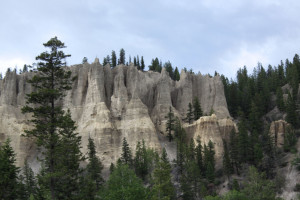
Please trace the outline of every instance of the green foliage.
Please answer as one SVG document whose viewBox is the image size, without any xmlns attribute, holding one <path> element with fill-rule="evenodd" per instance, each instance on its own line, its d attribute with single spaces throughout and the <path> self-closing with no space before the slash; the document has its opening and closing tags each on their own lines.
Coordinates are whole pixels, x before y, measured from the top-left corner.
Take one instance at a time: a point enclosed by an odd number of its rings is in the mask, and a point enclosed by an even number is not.
<svg viewBox="0 0 300 200">
<path fill-rule="evenodd" d="M 165 149 L 163 149 L 163 152 L 161 157 L 154 170 L 153 176 L 153 180 L 154 184 L 151 191 L 151 200 L 168 200 L 175 199 L 175 190 L 173 185 L 171 181 L 171 167 L 169 162 L 167 158 L 167 155 Z"/>
<path fill-rule="evenodd" d="M 116 67 L 117 63 L 117 59 L 116 52 L 113 50 L 111 54 L 111 64 L 113 68 Z"/>
<path fill-rule="evenodd" d="M 15 164 L 16 159 L 15 158 L 15 154 L 10 144 L 10 139 L 7 139 L 1 147 L 0 145 L 0 199 L 6 200 L 17 199 L 18 197 L 18 185 L 19 185 L 18 181 L 18 177 L 19 169 Z"/>
<path fill-rule="evenodd" d="M 120 50 L 119 64 L 124 64 L 125 66 L 125 51 L 122 47 Z"/>
<path fill-rule="evenodd" d="M 191 103 L 188 104 L 188 109 L 186 117 L 186 121 L 190 124 L 191 124 L 193 119 L 194 119 L 194 118 L 193 114 L 194 116 L 193 107 Z"/>
<path fill-rule="evenodd" d="M 167 118 L 166 129 L 167 135 L 169 139 L 169 141 L 170 143 L 173 139 L 172 131 L 174 130 L 174 121 L 175 123 L 174 114 L 172 110 L 172 108 L 170 105 L 169 110 L 169 111 L 166 117 Z"/>
<path fill-rule="evenodd" d="M 154 59 L 152 59 L 151 64 L 150 66 L 149 64 L 149 70 L 159 72 L 161 72 L 162 68 L 162 64 L 161 63 L 158 59 L 157 57 Z"/>
<path fill-rule="evenodd" d="M 123 164 L 127 164 L 128 165 L 131 167 L 133 163 L 132 156 L 132 154 L 128 143 L 127 142 L 126 138 L 124 136 L 123 140 L 122 151 L 121 160 Z"/>
<path fill-rule="evenodd" d="M 178 68 L 176 67 L 174 71 L 174 78 L 173 79 L 177 81 L 181 80 L 180 79 L 180 76 Z"/>
<path fill-rule="evenodd" d="M 79 185 L 79 175 L 81 171 L 79 164 L 82 159 L 80 150 L 81 138 L 78 134 L 74 132 L 76 128 L 75 123 L 72 119 L 69 112 L 65 113 L 58 102 L 65 96 L 65 91 L 71 89 L 71 72 L 63 68 L 66 64 L 65 59 L 71 55 L 66 55 L 60 49 L 66 47 L 63 43 L 55 37 L 44 44 L 45 47 L 50 48 L 51 52 L 45 51 L 35 58 L 40 61 L 37 68 L 38 72 L 28 81 L 34 88 L 33 92 L 27 95 L 27 100 L 26 105 L 22 109 L 22 113 L 32 113 L 34 117 L 30 121 L 34 127 L 30 130 L 25 130 L 26 137 L 35 137 L 38 145 L 44 148 L 43 153 L 42 165 L 44 165 L 42 172 L 39 176 L 39 185 L 44 195 L 49 196 L 49 192 L 52 199 L 74 199 L 78 193 Z"/>
<path fill-rule="evenodd" d="M 291 124 L 292 124 L 293 127 L 297 128 L 299 123 L 299 119 L 298 114 L 296 111 L 296 106 L 295 101 L 290 93 L 289 92 L 286 106 L 287 117 L 286 115 L 286 121 Z"/>
<path fill-rule="evenodd" d="M 289 152 L 289 151 L 294 152 L 298 150 L 295 147 L 295 146 L 297 142 L 297 138 L 295 132 L 292 128 L 288 128 L 285 133 L 284 138 L 284 143 L 283 147 L 284 151 Z"/>
<path fill-rule="evenodd" d="M 148 157 L 148 153 L 146 148 L 144 140 L 143 140 L 141 145 L 140 141 L 138 141 L 136 148 L 135 158 L 134 161 L 134 165 L 135 171 L 138 177 L 142 178 L 142 180 L 146 180 L 145 179 L 149 171 L 148 166 L 150 163 L 151 162 Z"/>
<path fill-rule="evenodd" d="M 27 160 L 25 160 L 25 163 L 23 169 L 24 181 L 23 179 L 24 187 L 24 193 L 25 193 L 24 197 L 29 200 L 30 196 L 36 196 L 37 194 L 37 184 L 36 179 L 32 170 L 28 164 Z"/>
<path fill-rule="evenodd" d="M 144 59 L 142 55 L 141 57 L 141 63 L 140 70 L 143 71 L 144 71 L 145 67 Z"/>
<path fill-rule="evenodd" d="M 278 87 L 276 91 L 276 104 L 277 106 L 280 111 L 284 111 L 285 109 L 285 104 L 283 98 L 283 92 L 281 88 L 282 87 Z"/>
<path fill-rule="evenodd" d="M 223 170 L 228 177 L 233 173 L 233 169 L 231 160 L 230 159 L 229 150 L 227 146 L 227 143 L 224 139 L 223 142 L 224 149 L 223 158 Z"/>
<path fill-rule="evenodd" d="M 96 148 L 93 139 L 89 137 L 88 142 L 88 164 L 86 168 L 87 170 L 87 177 L 96 185 L 96 189 L 98 190 L 103 182 L 103 179 L 101 174 L 103 167 L 103 166 L 99 158 L 97 157 L 96 153 Z"/>
<path fill-rule="evenodd" d="M 263 199 L 268 200 L 275 200 L 276 198 L 276 192 L 274 191 L 275 187 L 273 181 L 269 180 L 266 179 L 266 175 L 263 173 L 259 173 L 255 167 L 250 167 L 249 170 L 247 179 L 245 183 L 244 184 L 244 189 L 241 191 L 249 198 L 247 199 L 255 200 L 259 200 Z"/>
<path fill-rule="evenodd" d="M 200 103 L 198 99 L 198 97 L 195 97 L 193 101 L 194 115 L 194 120 L 197 120 L 203 115 Z"/>
<path fill-rule="evenodd" d="M 215 156 L 214 146 L 210 139 L 208 146 L 204 145 L 204 162 L 205 176 L 207 180 L 211 183 L 214 183 L 215 177 L 215 163 L 214 154 Z"/>
<path fill-rule="evenodd" d="M 103 199 L 106 200 L 115 200 L 119 199 L 128 200 L 138 200 L 145 199 L 146 197 L 146 191 L 144 187 L 143 186 L 142 182 L 135 174 L 133 170 L 129 169 L 128 165 L 119 164 L 116 168 L 115 168 L 113 172 L 110 176 L 108 181 L 107 181 L 102 200 Z"/>
</svg>

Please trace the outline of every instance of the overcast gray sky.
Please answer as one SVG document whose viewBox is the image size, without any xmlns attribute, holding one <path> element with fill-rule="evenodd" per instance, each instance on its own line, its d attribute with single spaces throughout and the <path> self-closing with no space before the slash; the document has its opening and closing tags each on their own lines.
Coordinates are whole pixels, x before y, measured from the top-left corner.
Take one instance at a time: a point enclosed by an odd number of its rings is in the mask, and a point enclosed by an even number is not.
<svg viewBox="0 0 300 200">
<path fill-rule="evenodd" d="M 56 36 L 65 43 L 67 47 L 64 51 L 72 55 L 67 61 L 69 65 L 81 63 L 83 57 L 87 57 L 90 63 L 97 57 L 101 60 L 114 49 L 118 53 L 120 48 L 124 48 L 127 56 L 143 55 L 147 66 L 150 64 L 152 58 L 159 57 L 163 62 L 170 60 L 173 66 L 192 68 L 196 72 L 213 74 L 215 70 L 229 77 L 235 77 L 237 69 L 246 65 L 250 72 L 260 61 L 266 68 L 268 64 L 275 65 L 279 64 L 280 60 L 292 59 L 295 53 L 300 53 L 300 1 L 296 0 L 183 0 L 152 0 L 146 1 L 136 0 L 17 0 L 1 0 L 0 5 L 0 71 L 5 72 L 8 67 L 15 67 L 22 68 L 24 64 L 32 64 L 38 54 L 45 50 L 42 45 L 52 37 Z"/>
</svg>

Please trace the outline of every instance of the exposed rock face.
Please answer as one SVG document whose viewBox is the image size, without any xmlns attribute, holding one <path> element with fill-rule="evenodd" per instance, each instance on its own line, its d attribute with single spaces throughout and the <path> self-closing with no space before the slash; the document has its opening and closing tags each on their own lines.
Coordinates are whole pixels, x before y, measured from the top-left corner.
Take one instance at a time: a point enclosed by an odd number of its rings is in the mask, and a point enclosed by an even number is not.
<svg viewBox="0 0 300 200">
<path fill-rule="evenodd" d="M 215 114 L 210 115 L 212 116 L 204 116 L 202 117 L 192 124 L 186 125 L 184 127 L 186 131 L 189 138 L 193 138 L 194 141 L 197 145 L 197 139 L 199 136 L 203 147 L 206 144 L 208 144 L 210 140 L 213 142 L 215 150 L 215 155 L 217 167 L 221 167 L 220 166 L 222 162 L 223 150 L 223 139 L 227 141 L 229 141 L 229 137 L 230 133 L 233 129 L 236 131 L 236 126 L 234 122 L 230 119 L 224 119 L 218 120 Z"/>
<path fill-rule="evenodd" d="M 172 81 L 164 69 L 161 73 L 139 71 L 133 66 L 118 66 L 112 69 L 109 65 L 102 67 L 97 59 L 93 64 L 74 65 L 65 70 L 72 70 L 72 75 L 78 77 L 73 84 L 72 90 L 68 91 L 62 103 L 65 109 L 70 109 L 73 119 L 77 124 L 79 133 L 82 137 L 82 151 L 86 153 L 88 137 L 94 138 L 99 156 L 106 167 L 117 160 L 120 156 L 123 136 L 127 138 L 128 143 L 134 152 L 137 141 L 144 139 L 147 146 L 160 150 L 162 142 L 157 135 L 165 132 L 166 116 L 171 105 L 176 116 L 184 118 L 190 101 L 191 103 L 194 97 L 198 97 L 204 113 L 209 113 L 212 109 L 217 115 L 202 118 L 187 128 L 190 132 L 194 131 L 196 136 L 190 136 L 194 138 L 199 135 L 206 144 L 210 138 L 216 145 L 217 157 L 222 153 L 222 137 L 225 138 L 232 124 L 229 120 L 229 114 L 221 80 L 219 76 L 211 78 L 209 76 L 195 75 L 182 71 L 180 81 Z M 25 104 L 25 96 L 32 91 L 32 86 L 25 81 L 32 77 L 33 73 L 24 73 L 20 75 L 10 72 L 0 83 L 0 143 L 10 136 L 12 145 L 16 152 L 18 165 L 22 165 L 26 157 L 34 164 L 37 153 L 33 140 L 21 136 L 25 129 L 31 128 L 27 121 L 31 116 L 22 114 L 20 110 Z"/>
<path fill-rule="evenodd" d="M 282 147 L 284 144 L 284 139 L 285 133 L 289 130 L 287 129 L 291 128 L 290 124 L 283 120 L 279 120 L 277 121 L 273 121 L 271 124 L 270 129 L 270 133 L 274 136 L 275 140 L 275 145 L 278 147 Z"/>
</svg>

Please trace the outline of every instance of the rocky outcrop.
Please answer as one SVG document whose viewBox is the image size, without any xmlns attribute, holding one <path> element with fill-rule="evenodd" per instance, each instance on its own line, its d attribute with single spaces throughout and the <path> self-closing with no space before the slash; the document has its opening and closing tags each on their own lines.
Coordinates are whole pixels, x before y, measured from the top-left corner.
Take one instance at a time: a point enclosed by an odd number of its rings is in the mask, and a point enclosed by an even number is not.
<svg viewBox="0 0 300 200">
<path fill-rule="evenodd" d="M 192 125 L 186 127 L 190 133 L 195 132 L 194 138 L 200 135 L 204 143 L 211 139 L 216 145 L 217 157 L 222 153 L 222 138 L 226 138 L 229 131 L 233 125 L 230 121 L 221 78 L 217 76 L 213 77 L 192 74 L 182 71 L 180 81 L 172 81 L 164 69 L 159 73 L 150 71 L 146 72 L 138 71 L 136 67 L 122 65 L 112 68 L 108 65 L 103 67 L 97 59 L 92 65 L 88 63 L 67 67 L 77 79 L 73 83 L 72 89 L 68 91 L 62 102 L 63 108 L 71 110 L 72 118 L 76 121 L 78 133 L 82 136 L 82 151 L 86 153 L 88 137 L 94 138 L 98 154 L 105 166 L 107 167 L 118 159 L 120 155 L 123 137 L 127 138 L 128 142 L 134 153 L 136 142 L 143 139 L 147 145 L 160 151 L 162 134 L 165 130 L 166 116 L 171 106 L 176 116 L 181 119 L 185 117 L 188 105 L 196 96 L 199 100 L 205 114 L 214 109 L 215 115 L 210 117 L 203 117 Z M 20 110 L 25 104 L 27 94 L 31 92 L 33 88 L 25 81 L 33 77 L 33 72 L 28 72 L 18 75 L 14 72 L 9 72 L 4 79 L 0 81 L 0 143 L 10 136 L 12 145 L 16 152 L 18 165 L 22 165 L 26 157 L 34 164 L 37 153 L 33 139 L 23 137 L 24 130 L 30 128 L 28 121 L 30 114 L 24 115 Z"/>
<path fill-rule="evenodd" d="M 192 124 L 186 124 L 184 127 L 188 136 L 189 140 L 191 137 L 197 145 L 197 143 L 198 138 L 199 138 L 201 142 L 202 146 L 206 145 L 211 141 L 213 142 L 215 151 L 215 155 L 217 167 L 220 167 L 222 163 L 223 149 L 223 140 L 229 141 L 230 132 L 234 129 L 236 131 L 237 129 L 235 123 L 230 119 L 224 119 L 218 120 L 215 114 L 210 115 L 212 116 L 204 116 L 202 117 Z"/>
<path fill-rule="evenodd" d="M 291 128 L 290 124 L 283 120 L 277 120 L 279 121 L 274 121 L 271 123 L 270 130 L 271 135 L 275 138 L 275 145 L 278 147 L 283 147 L 284 143 L 285 132 L 286 134 Z"/>
</svg>

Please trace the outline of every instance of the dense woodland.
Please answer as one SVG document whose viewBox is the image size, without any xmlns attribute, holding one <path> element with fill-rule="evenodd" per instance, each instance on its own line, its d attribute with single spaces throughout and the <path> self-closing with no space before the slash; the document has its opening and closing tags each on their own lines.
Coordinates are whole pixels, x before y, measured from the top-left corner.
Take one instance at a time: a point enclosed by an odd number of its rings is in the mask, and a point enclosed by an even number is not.
<svg viewBox="0 0 300 200">
<path fill-rule="evenodd" d="M 269 66 L 265 69 L 260 63 L 250 75 L 245 67 L 238 70 L 236 80 L 229 80 L 225 77 L 221 76 L 230 113 L 238 124 L 238 134 L 234 130 L 230 134 L 230 141 L 224 141 L 223 169 L 217 170 L 216 166 L 214 146 L 211 141 L 207 144 L 201 145 L 201 138 L 198 138 L 196 144 L 193 140 L 188 141 L 182 123 L 192 123 L 203 115 L 199 101 L 196 97 L 187 107 L 186 117 L 183 122 L 175 117 L 171 107 L 166 117 L 167 121 L 166 132 L 169 142 L 176 142 L 176 160 L 169 160 L 165 148 L 160 154 L 153 149 L 147 147 L 144 141 L 137 142 L 135 153 L 130 149 L 127 140 L 123 137 L 122 153 L 117 163 L 111 163 L 109 177 L 105 181 L 102 175 L 103 166 L 97 154 L 94 142 L 90 137 L 88 144 L 88 154 L 84 156 L 81 152 L 81 138 L 77 132 L 75 124 L 69 112 L 65 112 L 56 102 L 63 97 L 65 91 L 71 89 L 72 78 L 70 72 L 65 71 L 61 68 L 66 65 L 65 59 L 70 56 L 60 50 L 66 46 L 55 37 L 43 45 L 51 51 L 42 53 L 36 58 L 38 62 L 35 68 L 27 65 L 18 72 L 38 71 L 29 82 L 37 90 L 27 95 L 27 105 L 21 109 L 23 113 L 33 113 L 33 118 L 31 122 L 35 129 L 25 131 L 24 137 L 34 137 L 43 154 L 43 158 L 39 158 L 41 165 L 40 171 L 35 175 L 26 161 L 23 168 L 15 167 L 15 154 L 8 140 L 0 146 L 0 199 L 94 199 L 115 200 L 119 199 L 134 200 L 148 199 L 155 200 L 168 200 L 177 199 L 192 200 L 197 199 L 216 200 L 223 199 L 230 200 L 257 199 L 274 200 L 281 192 L 284 185 L 284 177 L 277 172 L 279 168 L 286 166 L 283 157 L 289 154 L 297 154 L 296 144 L 300 126 L 298 107 L 298 90 L 300 74 L 300 58 L 297 54 L 292 61 L 287 60 L 275 67 Z M 283 149 L 276 148 L 275 138 L 269 134 L 269 121 L 264 115 L 277 107 L 279 113 L 286 114 L 285 120 L 293 126 L 286 135 Z M 156 57 L 151 63 L 149 70 L 160 72 L 164 67 L 173 80 L 181 80 L 177 67 L 173 68 L 170 61 L 163 63 Z M 112 68 L 119 64 L 127 64 L 125 58 L 125 50 L 121 48 L 118 60 L 115 52 L 103 58 L 103 65 L 109 64 Z M 133 62 L 129 56 L 129 63 L 133 63 L 140 70 L 145 70 L 144 57 L 133 56 Z M 218 187 L 226 182 L 230 188 L 229 192 L 221 196 L 217 194 Z M 300 158 L 295 156 L 293 163 L 300 171 Z M 300 181 L 294 190 L 300 192 Z M 80 165 L 83 160 L 88 164 L 84 167 Z M 82 62 L 88 62 L 86 56 Z"/>
</svg>

